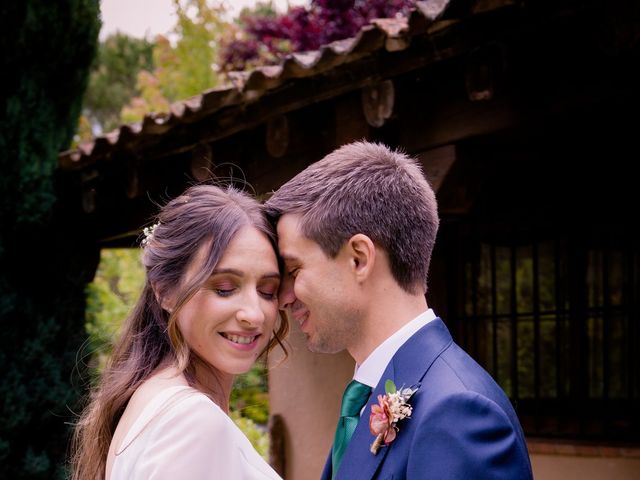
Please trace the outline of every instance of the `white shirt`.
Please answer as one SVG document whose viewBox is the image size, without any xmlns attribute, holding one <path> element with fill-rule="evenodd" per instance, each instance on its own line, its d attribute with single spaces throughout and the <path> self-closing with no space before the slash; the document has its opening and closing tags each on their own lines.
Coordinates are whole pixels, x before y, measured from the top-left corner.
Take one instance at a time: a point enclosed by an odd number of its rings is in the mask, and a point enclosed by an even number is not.
<svg viewBox="0 0 640 480">
<path fill-rule="evenodd" d="M 392 358 L 404 343 L 419 330 L 437 317 L 432 309 L 428 309 L 417 317 L 406 324 L 383 342 L 365 359 L 361 365 L 356 365 L 354 379 L 373 388 L 378 384 L 385 370 Z"/>
</svg>

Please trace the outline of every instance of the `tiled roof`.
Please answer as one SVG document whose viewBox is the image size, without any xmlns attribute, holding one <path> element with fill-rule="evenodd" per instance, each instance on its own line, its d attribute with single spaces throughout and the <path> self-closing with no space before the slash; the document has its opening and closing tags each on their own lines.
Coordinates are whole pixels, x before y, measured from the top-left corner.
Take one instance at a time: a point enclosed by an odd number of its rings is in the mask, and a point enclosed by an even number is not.
<svg viewBox="0 0 640 480">
<path fill-rule="evenodd" d="M 74 170 L 108 156 L 115 150 L 140 151 L 150 139 L 167 133 L 176 126 L 189 124 L 216 114 L 229 107 L 252 104 L 270 92 L 298 79 L 321 75 L 337 67 L 354 62 L 377 51 L 385 50 L 391 52 L 407 49 L 413 36 L 433 33 L 456 23 L 461 16 L 493 9 L 516 3 L 512 1 L 485 0 L 473 2 L 461 0 L 430 0 L 416 2 L 416 7 L 409 16 L 390 19 L 377 19 L 361 29 L 355 37 L 333 42 L 318 50 L 291 54 L 279 65 L 259 67 L 250 71 L 230 73 L 231 85 L 209 90 L 183 101 L 172 104 L 169 112 L 147 114 L 142 122 L 123 126 L 75 149 L 62 152 L 59 156 L 59 167 L 64 170 Z"/>
</svg>

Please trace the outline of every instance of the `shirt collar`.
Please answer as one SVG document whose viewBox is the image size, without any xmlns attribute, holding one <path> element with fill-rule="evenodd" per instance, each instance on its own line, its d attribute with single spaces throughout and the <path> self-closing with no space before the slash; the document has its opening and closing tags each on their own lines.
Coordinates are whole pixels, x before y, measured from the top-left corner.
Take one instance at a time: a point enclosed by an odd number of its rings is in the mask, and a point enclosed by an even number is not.
<svg viewBox="0 0 640 480">
<path fill-rule="evenodd" d="M 377 347 L 364 361 L 360 366 L 356 365 L 354 379 L 373 388 L 378 384 L 383 373 L 391 359 L 403 344 L 421 328 L 436 318 L 436 316 L 432 309 L 428 309 L 417 317 L 402 327 Z"/>
</svg>

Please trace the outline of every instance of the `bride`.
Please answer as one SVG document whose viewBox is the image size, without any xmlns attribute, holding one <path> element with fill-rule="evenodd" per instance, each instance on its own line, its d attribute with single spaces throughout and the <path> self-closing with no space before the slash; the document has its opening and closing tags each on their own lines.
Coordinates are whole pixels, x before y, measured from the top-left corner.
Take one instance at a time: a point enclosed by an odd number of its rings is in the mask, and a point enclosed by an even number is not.
<svg viewBox="0 0 640 480">
<path fill-rule="evenodd" d="M 154 227 L 145 230 L 143 257 L 146 274 L 144 289 L 125 326 L 108 365 L 77 425 L 74 435 L 72 465 L 74 480 L 99 479 L 113 480 L 136 479 L 280 479 L 275 471 L 263 460 L 228 416 L 229 400 L 234 376 L 248 371 L 259 357 L 278 345 L 289 327 L 284 320 L 276 329 L 278 315 L 277 295 L 280 277 L 274 246 L 274 234 L 257 201 L 236 190 L 200 185 L 191 188 L 163 208 Z"/>
</svg>

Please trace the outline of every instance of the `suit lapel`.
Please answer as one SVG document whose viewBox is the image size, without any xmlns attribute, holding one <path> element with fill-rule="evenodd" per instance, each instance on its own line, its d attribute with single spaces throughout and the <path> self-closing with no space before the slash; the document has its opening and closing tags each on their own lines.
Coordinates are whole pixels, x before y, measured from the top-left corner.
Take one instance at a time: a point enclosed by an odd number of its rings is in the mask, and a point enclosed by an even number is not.
<svg viewBox="0 0 640 480">
<path fill-rule="evenodd" d="M 403 387 L 409 387 L 421 381 L 432 364 L 453 341 L 448 329 L 440 318 L 436 318 L 423 327 L 404 343 L 390 362 L 394 366 L 395 374 L 394 382 L 398 388 Z M 381 377 L 382 388 L 384 389 L 384 381 L 387 377 Z"/>
<path fill-rule="evenodd" d="M 330 451 L 321 475 L 321 480 L 330 480 L 332 475 L 332 458 L 331 449 Z"/>
<path fill-rule="evenodd" d="M 370 451 L 370 447 L 375 439 L 369 429 L 369 418 L 371 411 L 371 406 L 378 402 L 377 397 L 385 394 L 385 382 L 389 379 L 393 380 L 397 387 L 410 387 L 419 383 L 431 365 L 444 349 L 448 347 L 453 340 L 441 319 L 436 318 L 413 335 L 396 353 L 385 370 L 381 378 L 368 401 L 354 434 L 345 452 L 336 479 L 368 479 L 372 478 L 389 451 L 393 449 L 394 444 L 381 448 L 375 456 Z M 417 395 L 428 386 L 424 386 L 418 390 Z M 329 479 L 332 472 L 329 465 Z M 401 430 L 398 435 L 402 434 Z"/>
</svg>

